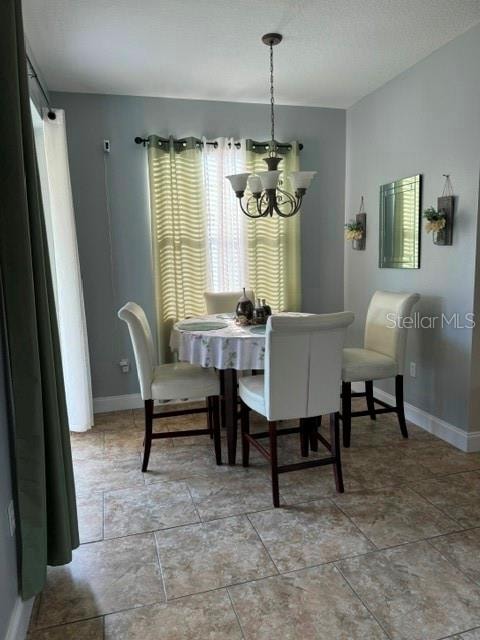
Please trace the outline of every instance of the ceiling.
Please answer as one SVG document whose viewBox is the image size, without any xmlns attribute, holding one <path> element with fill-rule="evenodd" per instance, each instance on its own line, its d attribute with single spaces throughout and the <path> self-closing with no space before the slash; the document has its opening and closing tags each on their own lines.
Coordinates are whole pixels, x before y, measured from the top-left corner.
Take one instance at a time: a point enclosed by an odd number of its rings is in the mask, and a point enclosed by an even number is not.
<svg viewBox="0 0 480 640">
<path fill-rule="evenodd" d="M 36 61 L 49 89 L 77 92 L 138 95 L 245 102 L 268 102 L 268 50 L 259 39 L 264 32 L 279 31 L 285 39 L 275 51 L 277 101 L 282 104 L 321 106 L 346 108 L 480 21 L 480 0 L 63 0 L 23 0 L 25 31 Z"/>
</svg>

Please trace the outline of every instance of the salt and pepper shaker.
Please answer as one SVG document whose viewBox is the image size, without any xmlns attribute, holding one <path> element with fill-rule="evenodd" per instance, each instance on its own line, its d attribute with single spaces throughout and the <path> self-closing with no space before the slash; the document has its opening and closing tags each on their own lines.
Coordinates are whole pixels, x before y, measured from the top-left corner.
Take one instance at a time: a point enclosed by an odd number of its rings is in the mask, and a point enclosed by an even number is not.
<svg viewBox="0 0 480 640">
<path fill-rule="evenodd" d="M 266 303 L 266 299 L 262 299 L 262 305 L 265 312 L 266 317 L 270 316 L 272 315 L 272 311 L 270 306 L 267 304 Z"/>
<path fill-rule="evenodd" d="M 265 324 L 267 319 L 267 318 L 264 307 L 263 308 L 262 302 L 260 298 L 258 298 L 255 306 L 253 320 L 255 324 Z"/>
</svg>

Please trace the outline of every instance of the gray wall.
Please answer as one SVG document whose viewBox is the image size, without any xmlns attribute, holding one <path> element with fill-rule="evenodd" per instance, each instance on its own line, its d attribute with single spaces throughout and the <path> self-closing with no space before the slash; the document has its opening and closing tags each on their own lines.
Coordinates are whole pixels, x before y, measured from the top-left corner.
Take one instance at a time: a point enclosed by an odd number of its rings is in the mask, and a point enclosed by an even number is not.
<svg viewBox="0 0 480 640">
<path fill-rule="evenodd" d="M 0 331 L 0 638 L 5 638 L 14 606 L 18 596 L 16 554 L 15 538 L 10 535 L 7 513 L 8 506 L 12 498 L 11 476 L 7 414 L 7 405 L 5 389 L 4 366 L 5 366 L 1 335 Z"/>
<path fill-rule="evenodd" d="M 346 216 L 350 218 L 358 209 L 360 198 L 364 193 L 367 216 L 367 249 L 363 252 L 347 249 L 345 253 L 345 306 L 356 313 L 356 321 L 350 337 L 352 344 L 361 345 L 364 320 L 369 298 L 376 289 L 419 292 L 423 298 L 417 310 L 427 314 L 472 312 L 474 305 L 474 292 L 480 150 L 480 28 L 478 26 L 437 51 L 352 107 L 347 114 Z M 378 269 L 378 235 L 379 185 L 418 173 L 424 174 L 423 208 L 434 204 L 442 191 L 444 173 L 450 173 L 457 198 L 453 247 L 435 247 L 431 238 L 422 229 L 421 270 Z M 408 402 L 464 430 L 480 428 L 469 422 L 470 379 L 472 331 L 446 329 L 410 331 L 407 361 L 417 361 L 417 379 L 406 377 L 406 398 Z M 393 391 L 387 384 L 384 390 Z"/>
<path fill-rule="evenodd" d="M 66 110 L 70 165 L 89 337 L 94 397 L 98 397 L 138 392 L 135 373 L 121 374 L 117 363 L 123 355 L 132 356 L 125 328 L 116 317 L 116 311 L 126 300 L 135 300 L 145 308 L 153 323 L 153 310 L 149 226 L 148 180 L 145 150 L 134 143 L 134 136 L 152 133 L 181 137 L 191 135 L 213 137 L 224 135 L 268 140 L 269 115 L 267 105 L 65 93 L 52 93 L 53 105 Z M 302 214 L 302 239 L 303 307 L 307 311 L 326 312 L 341 309 L 343 304 L 343 247 L 342 232 L 344 205 L 345 155 L 345 114 L 344 110 L 295 107 L 277 107 L 277 138 L 281 140 L 297 139 L 305 144 L 301 159 L 303 169 L 316 169 L 319 173 L 307 196 Z M 110 202 L 112 251 L 110 255 L 105 184 Z M 111 140 L 111 152 L 105 159 L 102 147 L 104 137 Z"/>
</svg>

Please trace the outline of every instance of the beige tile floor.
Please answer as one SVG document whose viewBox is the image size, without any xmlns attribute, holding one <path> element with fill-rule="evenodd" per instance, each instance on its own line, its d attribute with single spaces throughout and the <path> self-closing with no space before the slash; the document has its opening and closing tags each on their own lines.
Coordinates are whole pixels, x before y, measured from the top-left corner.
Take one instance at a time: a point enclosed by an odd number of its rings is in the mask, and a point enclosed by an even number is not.
<svg viewBox="0 0 480 640">
<path fill-rule="evenodd" d="M 49 568 L 47 583 L 33 614 L 28 640 L 310 640 L 441 640 L 480 640 L 480 453 L 464 454 L 410 424 L 410 440 L 403 441 L 393 416 L 354 421 L 351 450 L 342 451 L 346 491 L 342 496 L 336 493 L 330 467 L 312 469 L 280 476 L 281 509 L 272 509 L 268 465 L 254 450 L 250 469 L 215 465 L 210 438 L 202 436 L 154 442 L 148 474 L 141 474 L 142 411 L 129 411 L 98 415 L 93 431 L 71 435 L 76 480 L 81 544 L 69 566 Z M 160 429 L 203 427 L 204 416 L 198 415 L 157 422 Z M 300 460 L 296 435 L 280 438 L 281 460 Z M 258 417 L 253 425 L 263 428 Z"/>
</svg>

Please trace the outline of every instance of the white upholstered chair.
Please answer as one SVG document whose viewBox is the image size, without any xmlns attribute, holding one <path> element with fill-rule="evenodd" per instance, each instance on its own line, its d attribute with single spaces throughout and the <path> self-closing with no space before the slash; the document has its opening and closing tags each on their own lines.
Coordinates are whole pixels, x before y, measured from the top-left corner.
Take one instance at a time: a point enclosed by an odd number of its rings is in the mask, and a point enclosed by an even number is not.
<svg viewBox="0 0 480 640">
<path fill-rule="evenodd" d="M 243 291 L 215 292 L 205 291 L 204 296 L 207 310 L 207 314 L 235 313 L 237 304 L 239 300 L 243 295 Z M 224 399 L 225 393 L 223 372 L 220 371 L 221 417 L 221 423 L 224 427 L 226 420 L 225 413 L 225 403 Z M 255 294 L 253 290 L 245 290 L 246 295 L 255 305 Z M 244 374 L 239 372 L 239 376 Z"/>
<path fill-rule="evenodd" d="M 411 315 L 413 307 L 421 297 L 417 294 L 376 291 L 371 299 L 367 314 L 363 348 L 344 348 L 342 375 L 342 408 L 341 417 L 343 425 L 343 445 L 349 448 L 351 437 L 351 417 L 368 416 L 374 421 L 377 414 L 396 412 L 403 437 L 408 438 L 408 434 L 404 412 L 403 384 L 407 331 L 403 320 Z M 395 407 L 375 398 L 373 394 L 373 380 L 395 378 L 395 387 L 396 403 Z M 351 397 L 366 397 L 367 411 L 351 411 Z M 365 382 L 365 392 L 351 392 L 351 382 Z M 381 406 L 380 410 L 375 408 L 375 403 Z"/>
<path fill-rule="evenodd" d="M 217 292 L 210 292 L 206 291 L 204 295 L 207 311 L 208 314 L 229 313 L 233 313 L 235 312 L 238 299 L 243 296 L 243 291 Z M 246 290 L 246 296 L 255 304 L 255 293 L 251 290 Z"/>
<path fill-rule="evenodd" d="M 342 351 L 347 326 L 353 322 L 354 316 L 350 311 L 331 314 L 297 317 L 285 315 L 275 315 L 269 318 L 266 329 L 265 375 L 242 377 L 239 382 L 239 393 L 241 400 L 242 446 L 243 466 L 249 466 L 249 448 L 251 443 L 270 461 L 274 507 L 279 507 L 278 474 L 332 463 L 337 490 L 343 493 L 343 484 L 340 455 L 338 414 L 340 402 L 339 389 L 341 378 Z M 325 445 L 331 454 L 326 458 L 279 466 L 277 459 L 277 435 L 300 432 L 302 456 L 308 456 L 308 443 L 310 437 L 312 450 L 317 450 L 317 439 Z M 266 417 L 269 425 L 268 432 L 250 434 L 249 423 L 249 408 Z M 318 418 L 330 413 L 331 442 L 317 434 Z M 300 428 L 277 429 L 278 421 L 300 418 Z M 257 440 L 269 436 L 269 450 L 262 446 Z"/>
<path fill-rule="evenodd" d="M 151 330 L 143 309 L 134 302 L 128 302 L 119 310 L 118 317 L 127 323 L 134 352 L 140 389 L 145 408 L 145 435 L 142 471 L 147 471 L 152 439 L 209 434 L 213 438 L 217 464 L 221 464 L 221 451 L 219 413 L 219 382 L 215 371 L 186 363 L 176 363 L 160 365 L 155 365 L 155 353 Z M 168 432 L 153 433 L 153 419 L 164 418 L 195 413 L 208 413 L 208 425 L 206 429 L 198 429 Z M 191 398 L 196 399 L 207 398 L 207 408 L 194 408 L 154 413 L 154 400 L 161 401 Z"/>
</svg>

